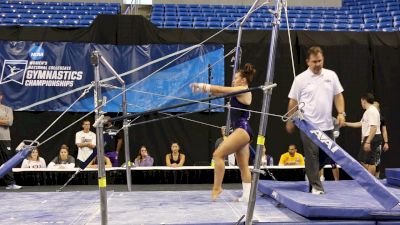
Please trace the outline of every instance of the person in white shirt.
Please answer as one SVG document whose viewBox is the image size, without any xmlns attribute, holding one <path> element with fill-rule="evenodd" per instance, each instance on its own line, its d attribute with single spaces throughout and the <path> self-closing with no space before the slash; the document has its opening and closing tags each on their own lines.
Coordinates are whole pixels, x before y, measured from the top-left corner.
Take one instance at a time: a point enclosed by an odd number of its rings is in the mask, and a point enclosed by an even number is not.
<svg viewBox="0 0 400 225">
<path fill-rule="evenodd" d="M 90 128 L 91 124 L 89 120 L 83 120 L 82 125 L 83 130 L 76 133 L 75 144 L 77 145 L 78 149 L 78 154 L 77 156 L 78 162 L 77 162 L 79 165 L 86 161 L 93 152 L 93 150 L 96 146 L 96 135 L 94 132 L 90 131 Z"/>
<path fill-rule="evenodd" d="M 353 128 L 361 128 L 362 137 L 361 138 L 361 147 L 357 158 L 360 162 L 371 174 L 375 176 L 376 169 L 377 153 L 379 150 L 382 141 L 382 137 L 380 127 L 380 114 L 377 108 L 373 105 L 374 101 L 374 97 L 372 93 L 367 93 L 361 97 L 361 106 L 365 111 L 362 118 L 360 122 L 346 122 L 344 125 Z"/>
<path fill-rule="evenodd" d="M 344 90 L 339 80 L 337 75 L 334 71 L 323 68 L 324 62 L 324 58 L 322 48 L 313 46 L 308 50 L 306 62 L 309 68 L 300 74 L 295 78 L 288 96 L 289 98 L 288 110 L 297 109 L 298 103 L 304 103 L 303 112 L 304 118 L 315 127 L 325 132 L 329 137 L 333 139 L 333 131 L 332 112 L 333 102 L 338 113 L 337 119 L 339 126 L 343 126 L 345 119 L 345 108 L 344 97 L 342 93 Z M 305 168 L 312 194 L 323 194 L 324 190 L 319 175 L 319 170 L 321 166 L 319 163 L 320 151 L 319 147 L 309 139 L 305 133 L 301 132 L 300 133 L 305 155 Z M 286 124 L 286 130 L 290 133 L 294 132 L 295 127 L 292 121 L 288 120 Z M 292 115 L 294 111 L 290 111 L 289 115 Z"/>
<path fill-rule="evenodd" d="M 381 110 L 380 103 L 376 101 L 374 101 L 373 105 L 377 108 L 380 114 L 380 128 L 383 140 L 382 139 L 381 147 L 377 153 L 376 160 L 376 168 L 375 177 L 379 179 L 380 177 L 380 172 L 382 164 L 381 163 L 381 159 L 382 153 L 387 152 L 389 149 L 388 135 L 387 128 L 387 124 L 384 116 Z"/>
<path fill-rule="evenodd" d="M 46 164 L 45 160 L 41 157 L 40 158 L 39 150 L 36 148 L 32 150 L 30 154 L 27 158 L 23 160 L 23 164 L 22 162 L 21 168 L 46 168 Z"/>
</svg>

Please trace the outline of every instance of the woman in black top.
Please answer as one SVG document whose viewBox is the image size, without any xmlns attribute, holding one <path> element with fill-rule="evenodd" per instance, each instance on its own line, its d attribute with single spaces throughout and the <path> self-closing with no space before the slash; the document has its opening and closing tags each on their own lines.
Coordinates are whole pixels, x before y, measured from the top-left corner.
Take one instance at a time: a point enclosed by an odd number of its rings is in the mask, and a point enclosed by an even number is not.
<svg viewBox="0 0 400 225">
<path fill-rule="evenodd" d="M 185 155 L 182 153 L 180 153 L 180 147 L 178 143 L 177 142 L 173 142 L 171 145 L 171 153 L 167 154 L 165 158 L 166 162 L 166 166 L 173 167 L 180 167 L 184 165 L 185 161 Z"/>
</svg>

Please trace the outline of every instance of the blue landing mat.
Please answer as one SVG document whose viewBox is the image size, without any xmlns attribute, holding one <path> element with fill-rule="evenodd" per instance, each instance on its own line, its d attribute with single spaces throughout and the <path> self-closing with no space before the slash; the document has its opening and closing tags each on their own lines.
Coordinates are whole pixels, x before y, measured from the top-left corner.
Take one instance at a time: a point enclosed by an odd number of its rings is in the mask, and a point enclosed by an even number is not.
<svg viewBox="0 0 400 225">
<path fill-rule="evenodd" d="M 394 186 L 400 187 L 400 179 L 398 178 L 387 177 L 387 183 Z"/>
<path fill-rule="evenodd" d="M 399 179 L 400 179 L 400 168 L 386 168 L 385 171 L 385 175 L 388 177 L 393 177 Z"/>
<path fill-rule="evenodd" d="M 385 170 L 385 174 L 387 179 L 387 183 L 391 185 L 398 186 L 400 186 L 400 168 L 386 168 Z"/>
<path fill-rule="evenodd" d="M 285 182 L 262 180 L 259 185 L 259 191 L 270 196 L 288 208 L 297 213 L 308 218 L 362 219 L 385 220 L 400 220 L 400 206 L 397 206 L 390 211 L 386 210 L 360 186 L 357 182 L 352 180 L 340 181 L 329 181 L 323 182 L 324 188 L 326 193 L 323 195 L 313 195 L 304 191 L 307 187 L 307 183 L 303 181 L 299 182 Z M 395 187 L 388 187 L 391 192 L 400 197 L 400 189 Z"/>
</svg>

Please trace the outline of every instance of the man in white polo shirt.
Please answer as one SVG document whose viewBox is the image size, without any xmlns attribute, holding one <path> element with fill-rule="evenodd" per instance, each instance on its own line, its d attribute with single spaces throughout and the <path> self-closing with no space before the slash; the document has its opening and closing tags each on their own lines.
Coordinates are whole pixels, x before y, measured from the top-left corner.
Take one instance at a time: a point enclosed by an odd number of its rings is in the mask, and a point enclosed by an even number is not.
<svg viewBox="0 0 400 225">
<path fill-rule="evenodd" d="M 364 167 L 375 177 L 376 169 L 377 153 L 379 150 L 382 141 L 382 137 L 380 127 L 380 114 L 377 108 L 373 105 L 374 101 L 374 97 L 371 93 L 367 93 L 361 97 L 361 105 L 363 109 L 366 109 L 360 122 L 351 123 L 346 121 L 345 126 L 356 128 L 361 128 L 362 132 L 361 143 L 361 147 L 357 158 Z"/>
<path fill-rule="evenodd" d="M 289 100 L 288 109 L 295 108 L 301 102 L 305 104 L 302 109 L 305 119 L 317 128 L 323 131 L 333 139 L 332 107 L 334 102 L 338 114 L 337 119 L 340 126 L 343 126 L 345 121 L 345 110 L 344 98 L 342 94 L 343 88 L 335 72 L 334 71 L 323 68 L 324 61 L 323 52 L 320 47 L 312 47 L 308 50 L 306 62 L 309 68 L 300 74 L 295 78 L 288 96 Z M 305 156 L 305 168 L 312 194 L 323 194 L 324 190 L 319 177 L 319 168 L 320 170 L 319 159 L 320 151 L 319 147 L 315 144 L 302 131 L 300 134 L 303 145 Z M 294 124 L 289 120 L 286 125 L 286 128 L 289 133 L 293 132 L 295 128 Z"/>
</svg>

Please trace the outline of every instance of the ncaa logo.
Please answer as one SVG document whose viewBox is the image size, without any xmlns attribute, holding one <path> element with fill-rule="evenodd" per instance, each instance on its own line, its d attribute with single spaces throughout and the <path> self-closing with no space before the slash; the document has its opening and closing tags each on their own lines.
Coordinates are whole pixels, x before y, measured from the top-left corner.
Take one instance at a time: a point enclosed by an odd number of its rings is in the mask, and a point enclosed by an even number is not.
<svg viewBox="0 0 400 225">
<path fill-rule="evenodd" d="M 37 60 L 41 60 L 44 56 L 44 50 L 40 44 L 40 46 L 36 46 L 34 45 L 29 51 L 29 56 L 31 59 L 36 61 Z"/>
<path fill-rule="evenodd" d="M 14 82 L 23 85 L 24 80 L 28 62 L 27 60 L 4 60 L 4 62 L 1 75 L 0 84 L 2 84 L 10 82 Z"/>
</svg>

